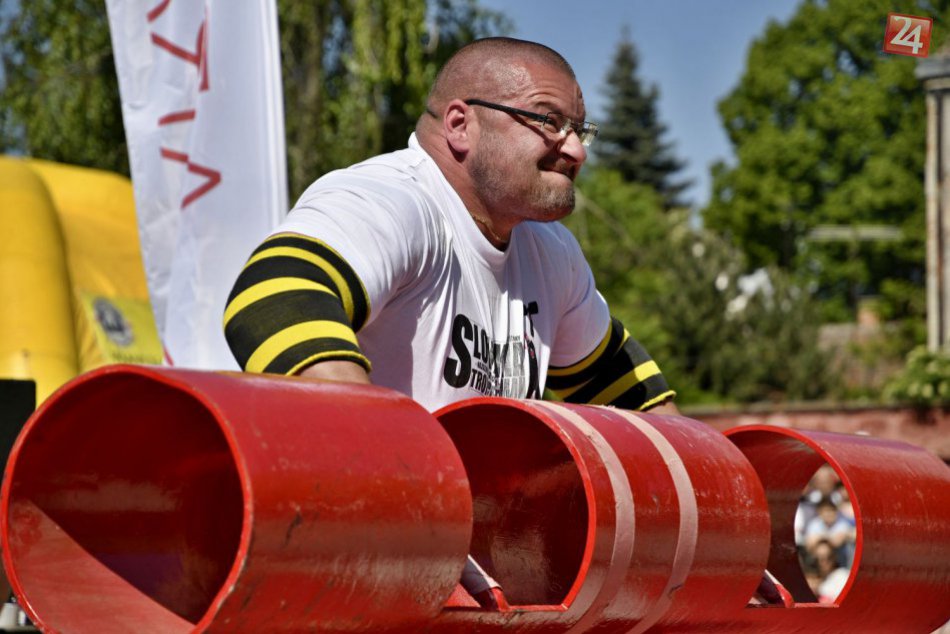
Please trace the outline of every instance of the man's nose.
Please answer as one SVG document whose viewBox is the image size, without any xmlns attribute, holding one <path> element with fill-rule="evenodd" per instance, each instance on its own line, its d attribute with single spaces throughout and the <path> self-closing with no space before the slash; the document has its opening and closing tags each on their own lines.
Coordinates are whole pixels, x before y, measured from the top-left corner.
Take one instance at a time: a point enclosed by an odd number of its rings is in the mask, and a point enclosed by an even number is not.
<svg viewBox="0 0 950 634">
<path fill-rule="evenodd" d="M 572 130 L 568 130 L 565 134 L 565 136 L 561 143 L 560 150 L 563 155 L 578 166 L 580 166 L 586 161 L 587 155 L 587 148 L 581 143 L 580 138 L 577 133 Z"/>
</svg>

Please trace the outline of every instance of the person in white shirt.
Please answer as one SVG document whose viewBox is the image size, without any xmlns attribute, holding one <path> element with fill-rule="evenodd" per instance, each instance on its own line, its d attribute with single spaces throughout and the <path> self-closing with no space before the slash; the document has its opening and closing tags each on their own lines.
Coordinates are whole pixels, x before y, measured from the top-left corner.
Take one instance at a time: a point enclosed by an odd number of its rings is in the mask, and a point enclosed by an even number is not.
<svg viewBox="0 0 950 634">
<path fill-rule="evenodd" d="M 827 541 L 837 554 L 844 547 L 846 543 L 855 539 L 855 526 L 842 517 L 833 501 L 825 497 L 817 506 L 817 515 L 806 526 L 804 536 L 805 548 L 812 553 L 820 542 Z"/>
<path fill-rule="evenodd" d="M 382 385 L 403 392 L 432 411 L 450 403 L 479 395 L 541 399 L 546 387 L 565 401 L 676 413 L 671 390 L 656 363 L 610 313 L 576 240 L 558 221 L 575 208 L 574 183 L 598 128 L 585 120 L 584 100 L 571 67 L 559 54 L 544 45 L 507 38 L 487 38 L 461 48 L 440 70 L 407 148 L 325 175 L 307 189 L 282 225 L 252 255 L 231 292 L 224 318 L 226 340 L 244 370 Z M 470 556 L 461 582 L 487 608 L 506 604 L 502 592 Z"/>
<path fill-rule="evenodd" d="M 558 221 L 572 212 L 575 200 L 574 183 L 598 129 L 586 119 L 582 94 L 570 66 L 558 53 L 540 44 L 507 38 L 487 38 L 462 47 L 440 70 L 407 149 L 376 157 L 318 179 L 302 196 L 283 224 L 254 252 L 233 288 L 225 316 L 225 336 L 244 370 L 385 385 L 407 394 L 431 410 L 476 395 L 541 398 L 546 388 L 565 401 L 676 413 L 671 390 L 656 363 L 610 313 L 576 240 Z"/>
</svg>

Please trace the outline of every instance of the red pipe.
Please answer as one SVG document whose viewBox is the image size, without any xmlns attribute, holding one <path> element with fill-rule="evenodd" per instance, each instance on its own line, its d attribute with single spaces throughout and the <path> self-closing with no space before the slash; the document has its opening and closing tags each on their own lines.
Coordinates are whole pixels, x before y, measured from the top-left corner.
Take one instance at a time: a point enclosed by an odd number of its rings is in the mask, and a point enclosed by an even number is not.
<svg viewBox="0 0 950 634">
<path fill-rule="evenodd" d="M 761 485 L 748 462 L 724 436 L 692 419 L 634 414 L 617 409 L 488 398 L 479 398 L 451 405 L 435 413 L 457 446 L 469 475 L 475 507 L 472 555 L 500 583 L 512 607 L 494 612 L 450 606 L 438 618 L 432 632 L 642 632 L 651 627 L 694 631 L 727 621 L 748 602 L 765 568 L 769 530 L 767 508 Z"/>
<path fill-rule="evenodd" d="M 809 632 L 814 634 L 858 632 L 931 632 L 950 620 L 950 470 L 940 459 L 924 450 L 905 443 L 827 432 L 803 431 L 764 426 L 734 427 L 726 433 L 758 472 L 769 500 L 772 528 L 769 570 L 791 591 L 797 602 L 794 607 L 749 608 L 736 613 L 734 630 L 761 633 Z M 818 604 L 805 583 L 796 553 L 793 524 L 799 497 L 815 470 L 826 462 L 836 471 L 849 494 L 856 520 L 856 550 L 850 578 L 833 605 Z"/>
<path fill-rule="evenodd" d="M 603 408 L 489 398 L 460 402 L 431 415 L 405 397 L 385 389 L 274 377 L 113 365 L 84 375 L 61 389 L 32 417 L 10 455 L 0 502 L 4 565 L 26 611 L 46 632 L 233 631 L 622 633 L 704 631 L 783 633 L 893 631 L 928 633 L 950 618 L 950 469 L 931 454 L 910 445 L 851 436 L 748 426 L 721 435 L 697 421 Z M 818 606 L 804 582 L 793 544 L 792 522 L 800 493 L 816 468 L 826 462 L 836 470 L 851 496 L 857 521 L 857 550 L 850 580 L 834 606 Z M 500 582 L 511 606 L 494 611 L 478 607 L 455 585 L 468 552 Z M 766 565 L 795 595 L 795 607 L 746 607 Z"/>
<path fill-rule="evenodd" d="M 468 483 L 456 450 L 436 420 L 412 400 L 383 388 L 314 382 L 300 379 L 114 365 L 86 374 L 61 389 L 31 418 L 12 451 L 3 485 L 0 518 L 6 571 L 25 610 L 43 630 L 73 633 L 228 631 L 417 631 L 437 614 L 457 582 L 468 549 L 472 514 Z"/>
</svg>

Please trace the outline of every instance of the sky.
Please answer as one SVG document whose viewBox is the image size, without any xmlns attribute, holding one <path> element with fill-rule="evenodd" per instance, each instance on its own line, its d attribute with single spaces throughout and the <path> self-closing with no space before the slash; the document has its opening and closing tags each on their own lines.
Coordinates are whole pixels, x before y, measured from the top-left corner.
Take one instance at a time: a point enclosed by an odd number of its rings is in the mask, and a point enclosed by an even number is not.
<svg viewBox="0 0 950 634">
<path fill-rule="evenodd" d="M 733 161 L 732 150 L 718 117 L 717 102 L 735 87 L 744 71 L 747 52 L 752 41 L 762 35 L 770 20 L 782 23 L 790 19 L 801 0 L 590 0 L 584 3 L 565 0 L 526 1 L 522 0 L 479 0 L 482 6 L 505 13 L 515 24 L 513 36 L 543 43 L 560 52 L 574 68 L 584 95 L 588 120 L 600 123 L 605 104 L 601 89 L 624 28 L 628 27 L 640 61 L 639 75 L 642 82 L 656 85 L 659 91 L 658 112 L 660 120 L 668 129 L 665 140 L 672 142 L 674 155 L 688 162 L 681 175 L 694 182 L 685 197 L 698 207 L 703 207 L 710 197 L 709 166 L 717 160 Z"/>
</svg>

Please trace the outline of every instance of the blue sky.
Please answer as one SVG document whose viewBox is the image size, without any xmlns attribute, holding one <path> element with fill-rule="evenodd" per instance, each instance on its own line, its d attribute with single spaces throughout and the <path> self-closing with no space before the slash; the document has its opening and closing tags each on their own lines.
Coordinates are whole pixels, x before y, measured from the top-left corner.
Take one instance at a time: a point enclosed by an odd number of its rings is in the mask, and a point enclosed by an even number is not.
<svg viewBox="0 0 950 634">
<path fill-rule="evenodd" d="M 625 24 L 640 56 L 640 76 L 643 81 L 657 85 L 660 93 L 658 108 L 661 121 L 668 126 L 667 140 L 673 142 L 675 154 L 688 162 L 682 174 L 694 182 L 686 194 L 695 205 L 703 206 L 710 196 L 709 166 L 718 159 L 732 160 L 732 152 L 716 111 L 716 103 L 735 86 L 744 70 L 747 51 L 752 41 L 763 33 L 770 19 L 785 23 L 793 14 L 801 0 L 590 0 L 585 3 L 551 0 L 543 2 L 518 0 L 480 0 L 480 5 L 506 13 L 515 24 L 514 36 L 543 43 L 561 52 L 574 67 L 584 94 L 589 120 L 599 122 L 604 103 L 601 89 Z"/>
</svg>

